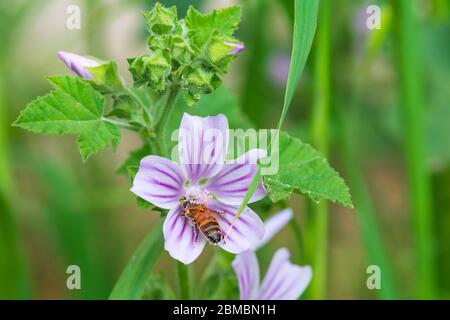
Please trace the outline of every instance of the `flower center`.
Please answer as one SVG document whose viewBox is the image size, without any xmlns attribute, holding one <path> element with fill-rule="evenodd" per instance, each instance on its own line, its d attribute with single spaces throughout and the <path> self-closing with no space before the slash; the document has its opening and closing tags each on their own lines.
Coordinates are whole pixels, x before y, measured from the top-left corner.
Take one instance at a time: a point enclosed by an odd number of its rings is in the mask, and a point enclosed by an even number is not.
<svg viewBox="0 0 450 320">
<path fill-rule="evenodd" d="M 196 201 L 200 203 L 206 204 L 214 199 L 214 195 L 206 190 L 206 189 L 198 187 L 199 186 L 191 186 L 187 188 L 186 187 L 186 191 L 185 195 L 186 199 L 191 200 L 191 199 Z"/>
</svg>

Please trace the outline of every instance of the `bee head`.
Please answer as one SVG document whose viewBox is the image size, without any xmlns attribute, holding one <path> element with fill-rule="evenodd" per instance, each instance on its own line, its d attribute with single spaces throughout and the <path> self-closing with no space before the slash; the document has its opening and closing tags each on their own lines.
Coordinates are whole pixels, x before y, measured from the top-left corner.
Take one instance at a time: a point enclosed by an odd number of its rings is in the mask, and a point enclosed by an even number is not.
<svg viewBox="0 0 450 320">
<path fill-rule="evenodd" d="M 186 209 L 189 203 L 189 200 L 185 197 L 181 197 L 183 198 L 180 198 L 179 202 L 183 209 Z"/>
</svg>

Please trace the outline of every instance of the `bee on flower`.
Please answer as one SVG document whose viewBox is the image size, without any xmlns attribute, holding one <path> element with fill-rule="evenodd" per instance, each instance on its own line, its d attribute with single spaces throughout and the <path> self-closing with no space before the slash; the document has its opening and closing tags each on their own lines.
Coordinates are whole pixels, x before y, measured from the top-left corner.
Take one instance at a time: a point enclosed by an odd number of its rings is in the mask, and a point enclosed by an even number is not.
<svg viewBox="0 0 450 320">
<path fill-rule="evenodd" d="M 186 264 L 193 262 L 201 253 L 207 241 L 214 244 L 231 253 L 238 254 L 255 246 L 264 237 L 264 224 L 255 212 L 247 206 L 235 222 L 235 216 L 258 169 L 257 160 L 266 156 L 265 150 L 253 149 L 233 161 L 226 161 L 228 146 L 228 119 L 223 115 L 204 117 L 192 116 L 185 113 L 182 119 L 179 132 L 179 163 L 157 156 L 148 156 L 142 159 L 131 189 L 133 193 L 156 206 L 168 210 L 163 229 L 166 249 L 172 257 Z M 250 203 L 260 200 L 266 195 L 266 190 L 261 182 L 252 197 Z"/>
</svg>

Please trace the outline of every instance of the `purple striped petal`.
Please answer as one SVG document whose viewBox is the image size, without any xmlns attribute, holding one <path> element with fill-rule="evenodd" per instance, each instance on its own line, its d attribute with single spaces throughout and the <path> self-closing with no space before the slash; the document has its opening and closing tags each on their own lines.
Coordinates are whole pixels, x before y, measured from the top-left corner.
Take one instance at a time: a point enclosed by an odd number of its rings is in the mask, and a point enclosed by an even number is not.
<svg viewBox="0 0 450 320">
<path fill-rule="evenodd" d="M 264 235 L 264 225 L 260 218 L 254 211 L 247 207 L 243 211 L 236 221 L 234 221 L 236 212 L 237 212 L 239 207 L 227 205 L 219 202 L 210 203 L 210 209 L 220 213 L 217 218 L 222 231 L 225 235 L 225 240 L 218 245 L 230 253 L 237 254 L 247 250 L 256 244 L 260 242 Z"/>
<path fill-rule="evenodd" d="M 287 208 L 275 214 L 264 222 L 265 228 L 265 233 L 263 239 L 256 246 L 251 249 L 256 250 L 264 245 L 271 240 L 276 233 L 277 233 L 292 219 L 293 215 L 292 209 Z"/>
<path fill-rule="evenodd" d="M 193 184 L 203 178 L 209 178 L 215 175 L 220 171 L 226 156 L 228 145 L 228 119 L 222 114 L 216 116 L 206 117 L 191 116 L 185 112 L 182 119 L 179 132 L 179 148 L 180 162 L 188 177 Z"/>
<path fill-rule="evenodd" d="M 240 300 L 250 300 L 255 299 L 258 293 L 259 282 L 260 280 L 259 265 L 256 256 L 254 252 L 248 250 L 236 256 L 232 263 L 234 269 L 237 277 L 240 293 Z"/>
<path fill-rule="evenodd" d="M 259 291 L 258 300 L 293 300 L 298 298 L 304 291 L 310 282 L 312 277 L 312 272 L 311 267 L 307 266 L 302 267 L 293 264 L 289 261 L 290 255 L 288 250 L 284 248 L 277 250 L 274 256 Z"/>
<path fill-rule="evenodd" d="M 178 164 L 164 158 L 156 156 L 147 156 L 141 160 L 139 169 L 134 179 L 131 191 L 140 197 L 157 206 L 166 209 L 171 209 L 179 204 L 179 200 L 184 194 L 183 184 L 185 180 L 184 175 Z"/>
<path fill-rule="evenodd" d="M 206 187 L 211 192 L 222 202 L 231 205 L 239 205 L 241 204 L 258 169 L 257 159 L 266 155 L 266 151 L 259 149 L 255 149 L 246 153 L 231 163 L 227 163 L 217 175 L 213 177 Z M 267 193 L 262 182 L 261 182 L 252 196 L 249 202 L 250 203 L 257 201 L 265 197 Z"/>
<path fill-rule="evenodd" d="M 179 205 L 170 210 L 165 220 L 163 227 L 163 232 L 165 240 L 164 248 L 168 251 L 171 257 L 185 264 L 191 264 L 201 253 L 205 245 L 206 239 L 195 227 L 191 225 L 187 219 L 181 216 L 181 208 Z"/>
<path fill-rule="evenodd" d="M 75 54 L 63 51 L 59 51 L 58 54 L 59 58 L 63 61 L 70 70 L 78 75 L 83 78 L 88 80 L 94 78 L 90 71 L 86 67 L 95 67 L 101 65 L 98 61 L 91 59 Z"/>
</svg>

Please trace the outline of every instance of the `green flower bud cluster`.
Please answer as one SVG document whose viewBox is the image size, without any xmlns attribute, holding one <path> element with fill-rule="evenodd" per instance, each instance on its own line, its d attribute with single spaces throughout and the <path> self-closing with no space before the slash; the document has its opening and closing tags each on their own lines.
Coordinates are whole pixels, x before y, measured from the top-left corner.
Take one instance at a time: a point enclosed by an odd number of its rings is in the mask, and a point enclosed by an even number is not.
<svg viewBox="0 0 450 320">
<path fill-rule="evenodd" d="M 243 45 L 237 40 L 233 38 L 233 33 L 237 29 L 240 18 L 240 7 L 232 7 L 220 10 L 215 10 L 209 14 L 203 14 L 191 7 L 188 10 L 185 19 L 178 19 L 175 5 L 167 9 L 157 2 L 151 11 L 143 13 L 147 28 L 150 34 L 147 41 L 150 53 L 134 58 L 128 59 L 130 71 L 133 77 L 134 85 L 138 87 L 145 85 L 158 92 L 164 92 L 172 85 L 176 85 L 186 90 L 188 103 L 192 104 L 199 100 L 202 94 L 208 94 L 220 85 L 222 76 L 227 72 L 230 64 L 238 53 L 243 50 Z"/>
</svg>

